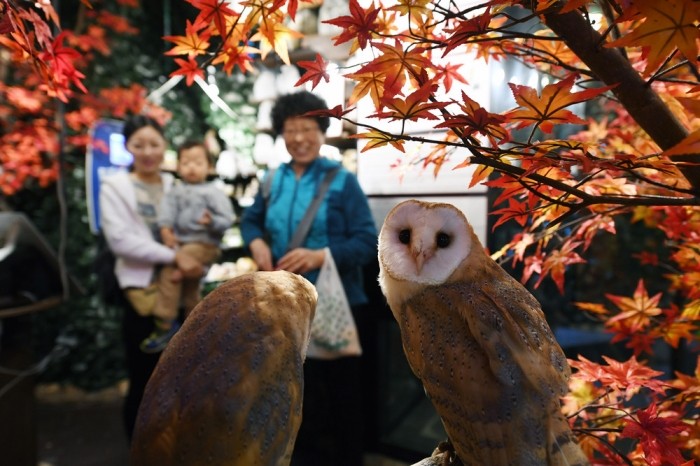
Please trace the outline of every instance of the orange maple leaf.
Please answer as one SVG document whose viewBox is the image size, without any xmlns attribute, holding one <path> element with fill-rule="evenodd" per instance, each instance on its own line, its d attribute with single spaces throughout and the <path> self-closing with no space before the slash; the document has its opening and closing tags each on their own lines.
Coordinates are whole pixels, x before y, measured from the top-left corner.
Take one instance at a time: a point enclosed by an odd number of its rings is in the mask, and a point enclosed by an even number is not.
<svg viewBox="0 0 700 466">
<path fill-rule="evenodd" d="M 387 75 L 384 95 L 396 95 L 402 88 L 407 79 L 407 75 L 416 81 L 420 77 L 421 81 L 415 86 L 418 87 L 427 81 L 427 75 L 425 75 L 425 70 L 433 68 L 429 49 L 422 46 L 413 46 L 406 48 L 404 43 L 396 38 L 393 44 L 377 43 L 372 44 L 375 48 L 383 53 L 361 69 L 363 70 L 382 69 L 386 71 Z"/>
<path fill-rule="evenodd" d="M 574 302 L 574 305 L 579 309 L 583 311 L 598 315 L 607 315 L 608 311 L 603 304 L 595 303 Z"/>
<path fill-rule="evenodd" d="M 164 36 L 163 39 L 177 44 L 174 48 L 166 52 L 165 55 L 173 56 L 182 55 L 186 55 L 191 58 L 197 55 L 205 54 L 210 44 L 208 41 L 210 34 L 207 29 L 200 34 L 198 31 L 202 29 L 203 24 L 195 22 L 194 24 L 187 20 L 186 27 L 185 36 Z"/>
<path fill-rule="evenodd" d="M 481 164 L 474 172 L 471 180 L 468 186 L 470 188 L 472 188 L 478 184 L 487 180 L 489 176 L 493 173 L 493 167 L 486 166 Z M 460 167 L 456 167 L 453 169 L 462 168 Z"/>
<path fill-rule="evenodd" d="M 693 0 L 635 0 L 634 4 L 644 18 L 643 22 L 630 33 L 619 39 L 605 44 L 608 47 L 631 46 L 641 46 L 646 54 L 647 63 L 643 74 L 647 76 L 655 69 L 676 49 L 680 50 L 686 59 L 697 66 L 698 47 L 696 42 L 700 36 L 697 25 L 700 15 L 700 3 Z"/>
<path fill-rule="evenodd" d="M 386 99 L 382 103 L 387 107 L 387 111 L 375 113 L 369 117 L 378 118 L 386 118 L 392 120 L 404 120 L 416 121 L 420 119 L 435 120 L 439 118 L 430 111 L 446 107 L 450 103 L 442 102 L 432 102 L 428 99 L 432 94 L 434 85 L 431 83 L 426 83 L 418 89 L 405 97 Z"/>
<path fill-rule="evenodd" d="M 661 334 L 666 342 L 672 347 L 677 349 L 681 339 L 686 339 L 686 341 L 690 342 L 695 340 L 694 332 L 697 331 L 697 326 L 690 322 L 685 321 L 675 320 L 666 325 L 661 328 Z"/>
<path fill-rule="evenodd" d="M 254 72 L 254 68 L 252 64 L 254 61 L 253 54 L 258 52 L 258 49 L 246 45 L 242 42 L 232 46 L 228 40 L 226 44 L 212 62 L 213 65 L 220 63 L 223 63 L 223 69 L 229 76 L 237 65 L 242 72 Z"/>
<path fill-rule="evenodd" d="M 671 384 L 676 388 L 685 391 L 697 391 L 700 395 L 700 356 L 697 359 L 695 370 L 693 376 L 690 376 L 681 372 L 675 371 L 675 373 L 677 380 L 672 381 Z"/>
<path fill-rule="evenodd" d="M 431 10 L 427 7 L 432 4 L 432 0 L 397 0 L 398 5 L 388 8 L 388 10 L 398 12 L 400 16 L 410 15 L 416 17 L 427 17 L 431 16 Z"/>
<path fill-rule="evenodd" d="M 450 128 L 456 133 L 463 137 L 470 137 L 473 133 L 477 132 L 487 137 L 492 147 L 497 147 L 499 143 L 508 140 L 509 136 L 508 131 L 500 125 L 506 120 L 504 116 L 489 112 L 482 107 L 475 101 L 462 92 L 462 98 L 463 102 L 458 104 L 463 114 L 447 117 L 445 118 L 443 123 L 438 124 L 435 128 Z"/>
<path fill-rule="evenodd" d="M 274 50 L 282 61 L 286 64 L 291 64 L 289 57 L 288 45 L 290 40 L 302 37 L 302 34 L 285 26 L 282 22 L 272 21 L 270 16 L 267 21 L 263 22 L 260 26 L 259 30 L 251 37 L 251 41 L 260 40 L 260 45 L 261 57 L 264 59 L 270 52 Z"/>
<path fill-rule="evenodd" d="M 649 297 L 643 281 L 640 279 L 632 298 L 609 294 L 605 294 L 606 298 L 613 302 L 619 308 L 621 312 L 606 321 L 606 325 L 609 326 L 619 321 L 625 321 L 631 330 L 640 330 L 648 326 L 651 320 L 650 317 L 661 315 L 663 311 L 658 306 L 662 293 Z"/>
<path fill-rule="evenodd" d="M 560 293 L 564 295 L 564 283 L 565 273 L 569 265 L 579 263 L 585 263 L 584 259 L 580 257 L 576 250 L 581 243 L 577 241 L 566 241 L 560 248 L 552 251 L 545 260 L 540 277 L 534 286 L 537 288 L 548 274 L 555 283 Z"/>
<path fill-rule="evenodd" d="M 397 140 L 393 135 L 376 130 L 369 130 L 371 131 L 350 135 L 351 138 L 367 140 L 367 144 L 363 148 L 361 152 L 364 152 L 371 149 L 384 146 L 389 144 L 401 152 L 405 152 L 403 140 Z"/>
<path fill-rule="evenodd" d="M 356 83 L 350 96 L 348 99 L 348 105 L 353 105 L 359 101 L 364 96 L 369 94 L 376 108 L 380 107 L 381 98 L 384 87 L 384 82 L 386 78 L 386 73 L 379 71 L 366 71 L 368 72 L 346 74 L 345 77 L 355 80 Z"/>
<path fill-rule="evenodd" d="M 193 57 L 188 57 L 188 60 L 176 58 L 174 60 L 179 66 L 179 68 L 170 74 L 170 77 L 181 75 L 186 77 L 186 85 L 191 86 L 197 76 L 204 79 L 204 72 L 196 61 Z"/>
<path fill-rule="evenodd" d="M 684 139 L 674 146 L 662 152 L 662 155 L 669 157 L 681 155 L 688 155 L 700 153 L 700 129 L 697 129 L 684 138 Z"/>
<path fill-rule="evenodd" d="M 625 393 L 628 398 L 636 393 L 643 387 L 658 393 L 663 393 L 667 385 L 662 381 L 653 378 L 664 374 L 639 362 L 635 356 L 624 362 L 617 361 L 607 356 L 602 356 L 608 366 L 595 363 L 580 355 L 577 361 L 569 360 L 570 365 L 578 371 L 577 375 L 585 380 L 601 384 L 612 389 Z"/>
<path fill-rule="evenodd" d="M 330 77 L 327 71 L 328 62 L 324 61 L 321 55 L 317 53 L 316 56 L 315 61 L 299 61 L 296 65 L 307 70 L 296 83 L 295 86 L 299 86 L 306 81 L 311 81 L 314 89 L 320 82 L 323 78 L 326 82 L 330 82 Z"/>
<path fill-rule="evenodd" d="M 508 83 L 516 101 L 522 108 L 513 110 L 507 114 L 508 119 L 516 121 L 516 128 L 523 128 L 533 124 L 546 133 L 552 133 L 555 124 L 571 123 L 576 124 L 585 124 L 586 122 L 565 108 L 571 105 L 589 100 L 605 92 L 615 86 L 608 86 L 592 89 L 587 89 L 573 94 L 570 91 L 577 77 L 575 73 L 558 82 L 544 86 L 540 97 L 535 89 L 527 86 Z"/>
</svg>

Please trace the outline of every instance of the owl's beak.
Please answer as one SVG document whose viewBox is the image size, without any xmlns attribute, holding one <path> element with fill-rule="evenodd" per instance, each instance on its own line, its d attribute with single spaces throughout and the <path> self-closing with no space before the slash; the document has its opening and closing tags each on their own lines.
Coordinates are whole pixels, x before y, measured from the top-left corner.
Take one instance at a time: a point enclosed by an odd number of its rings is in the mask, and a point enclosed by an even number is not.
<svg viewBox="0 0 700 466">
<path fill-rule="evenodd" d="M 419 247 L 412 250 L 413 257 L 416 265 L 417 273 L 420 273 L 425 262 L 427 260 L 433 255 L 431 251 L 427 249 L 421 248 L 423 247 Z"/>
</svg>

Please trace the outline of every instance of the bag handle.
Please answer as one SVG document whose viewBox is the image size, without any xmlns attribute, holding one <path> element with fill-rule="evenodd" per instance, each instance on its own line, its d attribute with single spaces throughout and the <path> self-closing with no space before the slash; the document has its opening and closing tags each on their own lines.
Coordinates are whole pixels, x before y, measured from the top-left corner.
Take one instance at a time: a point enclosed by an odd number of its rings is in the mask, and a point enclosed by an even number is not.
<svg viewBox="0 0 700 466">
<path fill-rule="evenodd" d="M 300 247 L 308 233 L 315 216 L 332 181 L 339 169 L 339 167 L 334 167 L 326 172 L 326 175 L 319 186 L 314 198 L 294 233 L 288 245 L 288 250 L 294 249 Z"/>
</svg>

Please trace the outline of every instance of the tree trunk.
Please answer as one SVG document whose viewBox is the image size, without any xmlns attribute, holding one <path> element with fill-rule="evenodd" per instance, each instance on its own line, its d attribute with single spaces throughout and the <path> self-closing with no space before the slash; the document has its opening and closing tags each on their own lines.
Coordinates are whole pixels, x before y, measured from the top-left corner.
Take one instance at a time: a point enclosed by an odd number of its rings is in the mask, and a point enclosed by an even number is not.
<svg viewBox="0 0 700 466">
<path fill-rule="evenodd" d="M 677 144 L 687 136 L 688 132 L 662 100 L 641 77 L 619 50 L 603 47 L 604 40 L 600 34 L 594 30 L 584 16 L 576 11 L 563 14 L 553 13 L 545 15 L 545 22 L 589 68 L 601 81 L 608 85 L 617 85 L 612 91 L 633 118 L 664 151 Z M 686 162 L 678 167 L 695 190 L 700 192 L 700 154 L 690 154 L 682 157 L 674 157 L 674 160 Z"/>
</svg>

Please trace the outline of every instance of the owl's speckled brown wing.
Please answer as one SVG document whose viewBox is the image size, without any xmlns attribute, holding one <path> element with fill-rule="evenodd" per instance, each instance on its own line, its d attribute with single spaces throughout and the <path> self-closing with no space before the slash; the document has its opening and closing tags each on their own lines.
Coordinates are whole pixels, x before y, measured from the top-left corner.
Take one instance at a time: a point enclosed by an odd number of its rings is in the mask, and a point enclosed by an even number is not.
<svg viewBox="0 0 700 466">
<path fill-rule="evenodd" d="M 257 272 L 233 279 L 214 290 L 192 312 L 164 352 L 148 385 L 140 408 L 131 451 L 130 466 L 206 465 L 229 466 L 288 465 L 301 418 L 303 379 L 302 366 L 308 340 L 309 327 L 316 306 L 316 293 L 313 285 L 298 275 L 285 272 Z"/>
<path fill-rule="evenodd" d="M 461 460 L 467 465 L 587 465 L 587 460 L 573 441 L 568 425 L 560 410 L 559 396 L 565 393 L 569 368 L 535 298 L 492 261 L 488 258 L 472 263 L 447 283 L 425 288 L 406 302 L 397 314 L 406 355 L 411 367 L 423 383 Z"/>
</svg>

